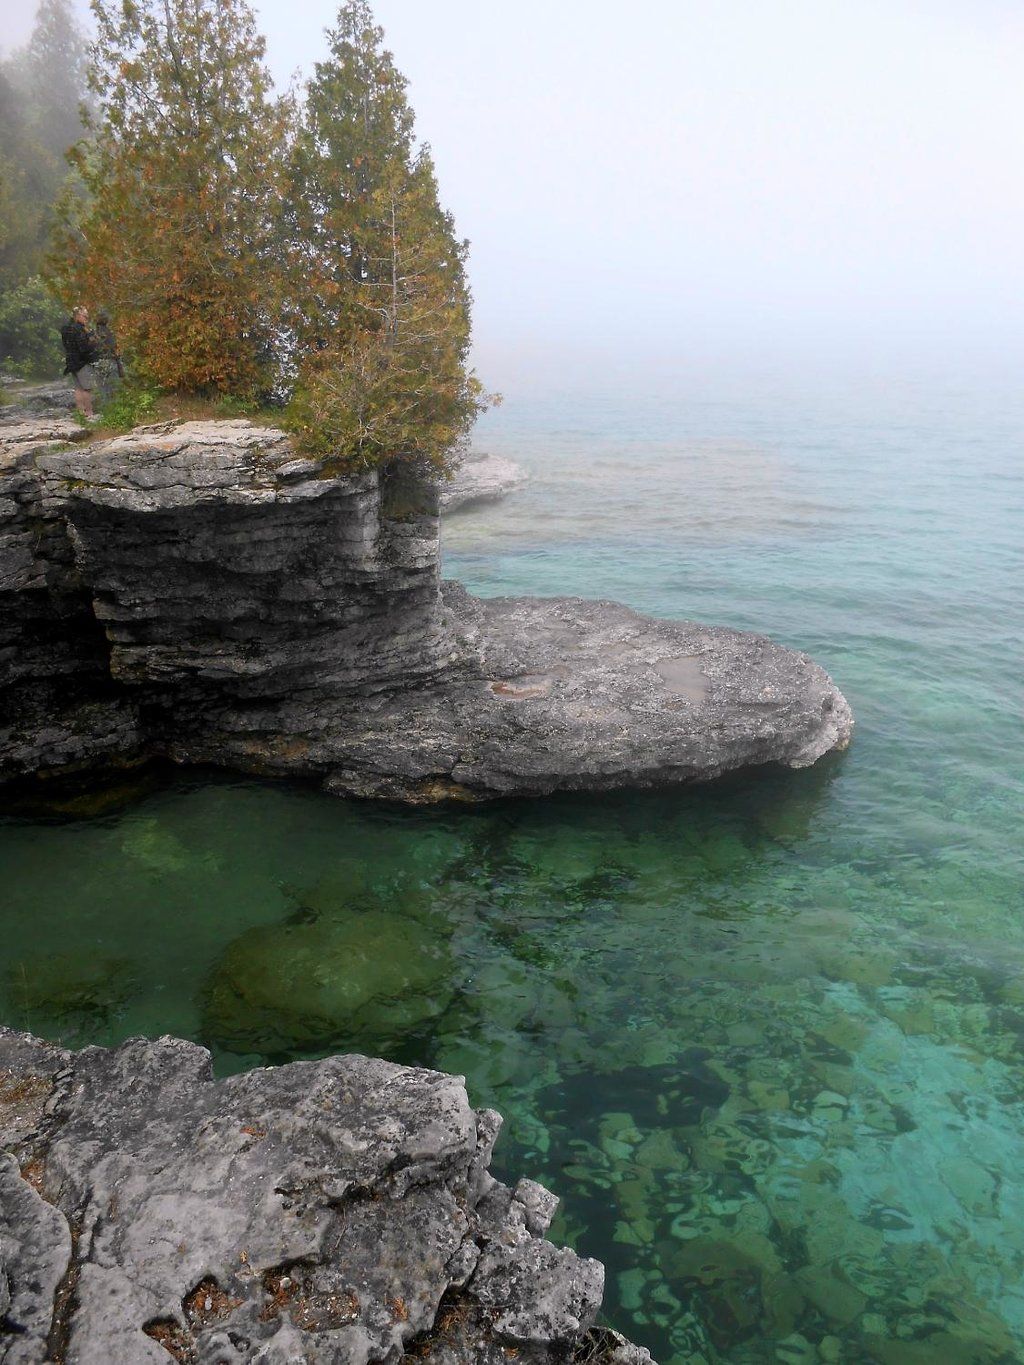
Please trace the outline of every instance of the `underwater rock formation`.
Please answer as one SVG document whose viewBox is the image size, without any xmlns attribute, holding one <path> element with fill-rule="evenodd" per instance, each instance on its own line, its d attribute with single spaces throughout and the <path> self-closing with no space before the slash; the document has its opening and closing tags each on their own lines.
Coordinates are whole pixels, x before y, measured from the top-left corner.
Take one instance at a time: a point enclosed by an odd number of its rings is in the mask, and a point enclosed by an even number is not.
<svg viewBox="0 0 1024 1365">
<path fill-rule="evenodd" d="M 181 1039 L 131 1040 L 113 1052 L 94 1047 L 74 1054 L 21 1033 L 0 1032 L 0 1300 L 6 1365 L 60 1359 L 94 1365 L 168 1361 L 349 1362 L 353 1365 L 413 1359 L 453 1365 L 554 1365 L 559 1362 L 643 1365 L 651 1356 L 594 1322 L 603 1296 L 603 1267 L 543 1240 L 558 1200 L 528 1179 L 510 1191 L 487 1172 L 501 1117 L 471 1108 L 461 1079 L 350 1055 L 213 1080 L 206 1051 Z"/>
<path fill-rule="evenodd" d="M 65 1031 L 106 1025 L 136 992 L 138 984 L 130 960 L 112 955 L 105 955 L 87 961 L 72 953 L 37 953 L 23 956 L 19 945 L 18 960 L 3 973 L 8 996 L 27 1021 L 42 1013 Z"/>
<path fill-rule="evenodd" d="M 298 455 L 282 432 L 245 421 L 166 423 L 97 444 L 47 449 L 45 440 L 0 441 L 0 545 L 17 545 L 24 582 L 9 570 L 0 581 L 17 618 L 48 638 L 60 632 L 59 611 L 92 652 L 62 689 L 53 687 L 53 660 L 23 655 L 0 721 L 0 778 L 106 763 L 129 763 L 146 754 L 267 774 L 314 776 L 333 792 L 418 802 L 690 782 L 768 761 L 804 767 L 849 739 L 853 717 L 829 676 L 805 656 L 751 634 L 644 617 L 616 604 L 575 599 L 473 599 L 455 584 L 440 588 L 437 485 L 406 462 L 355 476 Z"/>
<path fill-rule="evenodd" d="M 372 910 L 341 916 L 324 916 L 310 923 L 261 926 L 247 931 L 228 947 L 208 987 L 204 1015 L 204 1037 L 232 1051 L 277 1056 L 305 1049 L 335 1045 L 341 1037 L 383 1051 L 383 1041 L 441 1013 L 452 998 L 451 967 L 446 941 L 402 913 Z"/>
<path fill-rule="evenodd" d="M 471 452 L 460 461 L 440 490 L 440 510 L 442 514 L 498 500 L 522 487 L 529 479 L 522 467 L 505 458 L 484 453 Z"/>
</svg>

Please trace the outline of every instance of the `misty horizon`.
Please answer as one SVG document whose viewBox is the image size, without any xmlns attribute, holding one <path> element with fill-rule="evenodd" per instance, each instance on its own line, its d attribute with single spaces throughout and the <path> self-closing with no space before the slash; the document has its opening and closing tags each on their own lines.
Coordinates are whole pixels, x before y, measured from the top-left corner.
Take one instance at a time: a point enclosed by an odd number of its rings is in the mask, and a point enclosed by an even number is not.
<svg viewBox="0 0 1024 1365">
<path fill-rule="evenodd" d="M 567 4 L 555 12 L 530 0 L 510 15 L 482 14 L 466 0 L 448 0 L 425 9 L 409 0 L 378 0 L 373 9 L 408 83 L 419 136 L 432 144 L 443 202 L 469 241 L 477 360 L 489 383 L 502 384 L 506 365 L 579 351 L 579 363 L 632 365 L 672 357 L 684 361 L 858 358 L 881 365 L 918 359 L 1015 365 L 1024 355 L 1021 319 L 1024 120 L 1024 17 L 1002 3 L 781 4 L 761 6 L 649 3 L 633 8 L 630 32 L 610 4 Z M 276 82 L 283 87 L 298 67 L 310 74 L 336 10 L 329 2 L 295 8 L 267 0 L 256 7 Z M 6 18 L 6 51 L 28 38 L 35 6 Z"/>
</svg>

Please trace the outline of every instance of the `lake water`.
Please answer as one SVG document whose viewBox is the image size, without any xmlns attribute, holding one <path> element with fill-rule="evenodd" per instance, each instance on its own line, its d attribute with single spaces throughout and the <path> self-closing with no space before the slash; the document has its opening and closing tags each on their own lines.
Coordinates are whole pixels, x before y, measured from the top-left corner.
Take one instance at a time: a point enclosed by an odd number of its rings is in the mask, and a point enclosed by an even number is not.
<svg viewBox="0 0 1024 1365">
<path fill-rule="evenodd" d="M 514 803 L 465 812 L 405 812 L 339 801 L 302 788 L 200 776 L 161 780 L 100 814 L 8 815 L 0 824 L 1 1018 L 74 1044 L 170 1031 L 211 1045 L 220 1071 L 349 1047 L 466 1074 L 472 1099 L 506 1114 L 499 1168 L 540 1179 L 565 1200 L 554 1232 L 608 1265 L 607 1318 L 667 1365 L 704 1362 L 995 1363 L 1024 1361 L 1024 911 L 1021 843 L 1024 767 L 1021 685 L 1024 402 L 1009 386 L 918 378 L 705 380 L 691 373 L 638 389 L 610 382 L 510 401 L 482 423 L 477 443 L 527 465 L 531 486 L 502 504 L 448 520 L 445 570 L 479 593 L 569 593 L 619 599 L 645 611 L 762 631 L 811 653 L 835 676 L 858 717 L 852 749 L 805 772 L 766 771 L 687 791 Z"/>
</svg>

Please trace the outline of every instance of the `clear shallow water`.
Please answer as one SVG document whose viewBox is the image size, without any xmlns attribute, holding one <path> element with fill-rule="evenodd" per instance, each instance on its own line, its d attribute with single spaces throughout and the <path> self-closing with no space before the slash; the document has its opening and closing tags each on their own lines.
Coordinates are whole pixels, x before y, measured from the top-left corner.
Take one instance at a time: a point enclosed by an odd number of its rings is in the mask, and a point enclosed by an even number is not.
<svg viewBox="0 0 1024 1365">
<path fill-rule="evenodd" d="M 1020 694 L 1024 411 L 1016 395 L 910 380 L 884 384 L 690 384 L 677 394 L 567 395 L 509 403 L 482 426 L 479 443 L 528 464 L 533 485 L 500 506 L 451 519 L 446 530 L 447 571 L 478 591 L 608 595 L 648 611 L 759 629 L 811 651 L 839 680 L 859 719 L 852 750 L 805 773 L 763 773 L 688 792 L 514 804 L 469 813 L 405 813 L 335 801 L 302 789 L 217 779 L 173 781 L 104 816 L 0 823 L 6 969 L 0 977 L 0 1018 L 75 1043 L 170 1031 L 211 1044 L 222 1070 L 349 1046 L 466 1073 L 475 1103 L 496 1105 L 509 1120 L 498 1158 L 509 1173 L 540 1178 L 565 1198 L 559 1233 L 607 1263 L 609 1319 L 668 1362 L 1014 1362 L 1024 1359 L 1024 947 L 1020 837 L 1024 773 Z"/>
</svg>

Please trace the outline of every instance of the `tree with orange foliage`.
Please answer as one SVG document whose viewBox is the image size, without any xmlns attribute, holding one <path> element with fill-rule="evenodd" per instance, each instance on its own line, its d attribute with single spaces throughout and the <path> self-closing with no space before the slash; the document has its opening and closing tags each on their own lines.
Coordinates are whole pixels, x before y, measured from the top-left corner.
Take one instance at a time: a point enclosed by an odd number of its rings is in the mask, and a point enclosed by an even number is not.
<svg viewBox="0 0 1024 1365">
<path fill-rule="evenodd" d="M 188 393 L 220 393 L 251 399 L 274 385 L 280 329 L 280 256 L 277 224 L 290 106 L 275 97 L 251 9 L 241 0 L 91 0 L 98 34 L 91 53 L 90 88 L 96 100 L 89 139 L 71 154 L 87 194 L 63 199 L 48 274 L 65 303 L 80 301 L 111 311 L 124 350 L 135 359 L 136 372 L 161 387 Z"/>
</svg>

